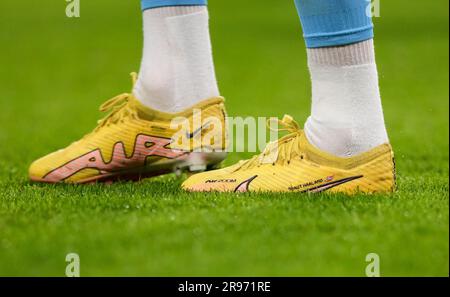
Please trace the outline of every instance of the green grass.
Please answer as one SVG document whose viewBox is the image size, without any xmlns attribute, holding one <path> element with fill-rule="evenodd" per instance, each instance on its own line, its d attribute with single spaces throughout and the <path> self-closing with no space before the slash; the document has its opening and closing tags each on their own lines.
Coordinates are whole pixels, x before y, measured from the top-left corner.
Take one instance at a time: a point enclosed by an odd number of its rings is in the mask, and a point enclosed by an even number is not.
<svg viewBox="0 0 450 297">
<path fill-rule="evenodd" d="M 138 1 L 82 1 L 82 17 L 78 20 L 65 18 L 65 1 L 24 1 L 1 0 L 0 9 L 0 275 L 64 275 L 66 254 L 74 251 L 81 256 L 81 275 L 198 276 L 255 276 L 364 275 L 366 254 L 374 252 L 380 254 L 382 276 L 449 275 L 449 179 L 448 0 L 437 0 L 425 2 L 401 0 L 381 1 L 381 18 L 375 20 L 377 54 L 386 119 L 391 139 L 397 155 L 399 192 L 392 196 L 282 195 L 187 194 L 178 189 L 181 181 L 172 176 L 154 179 L 135 184 L 127 183 L 104 186 L 33 185 L 27 182 L 27 167 L 33 159 L 66 145 L 92 129 L 99 116 L 97 106 L 104 100 L 129 89 L 128 72 L 138 69 L 141 50 L 141 20 Z M 255 0 L 212 0 L 210 6 L 215 58 L 222 93 L 226 96 L 229 113 L 234 116 L 281 116 L 288 112 L 302 122 L 308 115 L 310 106 L 310 86 L 301 31 L 292 1 L 277 1 L 276 5 Z M 251 154 L 230 154 L 227 165 Z"/>
</svg>

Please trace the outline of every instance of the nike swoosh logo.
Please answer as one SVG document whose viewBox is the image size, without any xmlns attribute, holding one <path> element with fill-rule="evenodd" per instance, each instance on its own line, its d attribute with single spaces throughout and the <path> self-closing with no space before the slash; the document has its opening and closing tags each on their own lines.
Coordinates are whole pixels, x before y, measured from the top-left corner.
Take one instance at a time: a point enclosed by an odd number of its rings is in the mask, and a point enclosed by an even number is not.
<svg viewBox="0 0 450 297">
<path fill-rule="evenodd" d="M 186 137 L 189 139 L 193 139 L 198 133 L 205 129 L 209 128 L 209 127 L 211 123 L 209 122 L 207 123 L 194 131 L 191 133 L 186 133 Z"/>
<path fill-rule="evenodd" d="M 322 185 L 300 192 L 302 193 L 316 193 L 323 192 L 343 184 L 359 179 L 363 177 L 363 175 L 359 175 L 361 176 L 356 176 L 343 179 L 335 181 Z"/>
<path fill-rule="evenodd" d="M 250 183 L 258 177 L 257 175 L 256 175 L 251 178 L 243 182 L 238 186 L 236 188 L 234 192 L 236 193 L 241 192 L 248 192 L 249 190 Z"/>
</svg>

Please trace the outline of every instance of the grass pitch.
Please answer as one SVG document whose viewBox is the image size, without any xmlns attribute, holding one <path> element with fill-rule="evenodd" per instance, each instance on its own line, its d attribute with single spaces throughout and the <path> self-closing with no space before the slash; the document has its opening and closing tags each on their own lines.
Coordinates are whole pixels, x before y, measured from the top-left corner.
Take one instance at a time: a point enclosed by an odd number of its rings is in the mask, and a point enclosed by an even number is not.
<svg viewBox="0 0 450 297">
<path fill-rule="evenodd" d="M 144 181 L 136 184 L 125 183 L 106 186 L 32 185 L 27 180 L 27 167 L 34 159 L 70 143 L 92 129 L 100 116 L 96 109 L 103 100 L 130 89 L 127 73 L 138 69 L 141 50 L 141 20 L 138 1 L 81 1 L 81 19 L 67 19 L 64 12 L 66 3 L 47 0 L 28 2 L 1 0 L 0 8 L 0 275 L 63 276 L 65 272 L 65 255 L 72 252 L 80 254 L 82 276 L 224 276 L 228 275 L 251 276 L 363 276 L 366 267 L 365 256 L 370 253 L 380 254 L 382 276 L 449 275 L 449 185 L 448 0 L 438 0 L 425 2 L 401 0 L 381 2 L 381 17 L 375 20 L 377 54 L 387 125 L 397 157 L 399 182 L 399 192 L 391 196 L 285 195 L 186 194 L 179 189 L 181 181 L 171 176 Z M 304 47 L 293 1 L 277 1 L 276 5 L 255 0 L 212 1 L 210 5 L 212 36 L 220 85 L 231 116 L 281 116 L 287 112 L 301 122 L 308 116 L 310 105 L 310 89 Z M 251 154 L 230 154 L 227 165 Z"/>
</svg>

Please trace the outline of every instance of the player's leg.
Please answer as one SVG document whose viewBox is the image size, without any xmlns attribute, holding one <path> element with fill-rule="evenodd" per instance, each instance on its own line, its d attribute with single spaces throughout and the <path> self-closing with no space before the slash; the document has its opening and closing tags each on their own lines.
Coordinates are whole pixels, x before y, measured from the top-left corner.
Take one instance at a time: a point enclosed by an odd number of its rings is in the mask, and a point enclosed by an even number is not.
<svg viewBox="0 0 450 297">
<path fill-rule="evenodd" d="M 263 191 L 286 192 L 318 192 L 328 190 L 337 192 L 354 193 L 359 191 L 367 193 L 390 192 L 395 189 L 395 168 L 393 160 L 393 153 L 388 141 L 381 104 L 373 44 L 373 27 L 371 19 L 367 14 L 369 2 L 365 0 L 296 0 L 306 40 L 313 92 L 312 113 L 305 126 L 305 131 L 300 130 L 299 125 L 288 115 L 279 123 L 291 133 L 277 143 L 270 145 L 261 156 L 216 172 L 200 174 L 192 177 L 184 183 L 183 188 L 193 191 Z"/>
<path fill-rule="evenodd" d="M 388 142 L 378 84 L 378 78 L 373 41 L 373 26 L 368 7 L 370 2 L 363 0 L 295 0 L 301 20 L 307 48 L 308 61 L 312 83 L 312 113 L 305 126 L 306 136 L 313 145 L 336 156 L 347 157 L 353 156 L 364 152 Z"/>
<path fill-rule="evenodd" d="M 142 62 L 138 81 L 134 89 L 134 94 L 141 102 L 150 107 L 167 112 L 175 112 L 186 109 L 203 100 L 214 97 L 218 97 L 219 93 L 214 70 L 208 22 L 208 12 L 205 0 L 142 0 L 144 30 L 144 45 Z"/>
<path fill-rule="evenodd" d="M 217 141 L 213 143 L 202 144 L 202 139 L 198 140 L 198 135 L 202 135 L 202 122 L 194 121 L 194 111 L 200 110 L 203 117 L 213 117 L 216 121 L 213 125 L 224 127 L 225 118 L 224 101 L 219 95 L 213 65 L 209 36 L 206 0 L 142 0 L 142 6 L 144 17 L 144 53 L 139 77 L 133 74 L 133 92 L 119 95 L 102 105 L 101 111 L 110 113 L 99 124 L 94 131 L 68 147 L 35 161 L 28 170 L 32 181 L 53 183 L 58 182 L 81 183 L 102 181 L 133 180 L 182 170 L 201 171 L 222 161 L 226 153 L 210 151 L 223 151 L 225 144 L 225 131 L 216 128 L 217 135 L 209 135 Z M 199 147 L 207 148 L 210 152 L 196 152 Z M 174 119 L 178 120 L 178 125 L 173 126 Z"/>
</svg>

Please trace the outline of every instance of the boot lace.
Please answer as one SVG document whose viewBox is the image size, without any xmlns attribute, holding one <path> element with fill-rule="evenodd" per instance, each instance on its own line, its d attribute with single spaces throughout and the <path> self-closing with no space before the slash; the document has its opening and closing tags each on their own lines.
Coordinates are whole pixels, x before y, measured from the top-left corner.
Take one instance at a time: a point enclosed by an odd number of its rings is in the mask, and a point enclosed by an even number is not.
<svg viewBox="0 0 450 297">
<path fill-rule="evenodd" d="M 126 119 L 132 117 L 130 118 L 136 119 L 137 117 L 136 109 L 132 107 L 129 103 L 131 98 L 133 97 L 131 93 L 124 93 L 110 99 L 105 102 L 100 106 L 99 111 L 104 113 L 109 112 L 109 114 L 102 119 L 98 121 L 98 125 L 93 132 L 95 132 L 102 128 L 111 124 L 122 122 Z M 137 78 L 137 74 L 133 72 L 130 75 L 132 79 L 132 86 L 136 85 Z"/>
<path fill-rule="evenodd" d="M 274 165 L 278 163 L 284 165 L 289 165 L 293 158 L 303 155 L 300 149 L 300 139 L 303 132 L 298 123 L 289 115 L 285 115 L 282 120 L 277 119 L 277 124 L 282 128 L 275 129 L 271 128 L 270 119 L 268 122 L 268 128 L 273 131 L 286 131 L 288 134 L 274 142 L 269 143 L 263 152 L 259 155 L 257 155 L 250 159 L 240 162 L 236 170 L 243 169 L 247 169 L 264 164 L 268 164 L 272 163 Z"/>
</svg>

